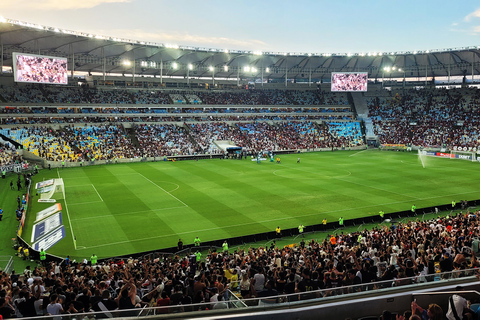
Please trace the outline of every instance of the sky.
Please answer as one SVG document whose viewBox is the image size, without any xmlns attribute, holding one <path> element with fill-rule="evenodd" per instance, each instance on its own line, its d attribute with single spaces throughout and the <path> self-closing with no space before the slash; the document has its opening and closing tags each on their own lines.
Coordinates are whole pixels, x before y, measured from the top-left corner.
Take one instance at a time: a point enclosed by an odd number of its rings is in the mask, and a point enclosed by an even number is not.
<svg viewBox="0 0 480 320">
<path fill-rule="evenodd" d="M 208 48 L 270 52 L 327 53 L 356 53 L 431 50 L 480 45 L 480 1 L 408 0 L 315 0 L 259 0 L 253 1 L 235 0 L 55 0 L 1 0 L 0 17 L 76 31 L 142 41 Z"/>
</svg>

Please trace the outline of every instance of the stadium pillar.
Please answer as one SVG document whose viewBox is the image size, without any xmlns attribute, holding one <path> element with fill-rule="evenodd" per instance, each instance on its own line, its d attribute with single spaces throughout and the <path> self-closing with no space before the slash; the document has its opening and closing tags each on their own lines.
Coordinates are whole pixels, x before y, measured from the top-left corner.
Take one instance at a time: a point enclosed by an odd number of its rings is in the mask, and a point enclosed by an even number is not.
<svg viewBox="0 0 480 320">
<path fill-rule="evenodd" d="M 163 84 L 163 60 L 161 57 L 160 68 L 160 84 Z"/>
</svg>

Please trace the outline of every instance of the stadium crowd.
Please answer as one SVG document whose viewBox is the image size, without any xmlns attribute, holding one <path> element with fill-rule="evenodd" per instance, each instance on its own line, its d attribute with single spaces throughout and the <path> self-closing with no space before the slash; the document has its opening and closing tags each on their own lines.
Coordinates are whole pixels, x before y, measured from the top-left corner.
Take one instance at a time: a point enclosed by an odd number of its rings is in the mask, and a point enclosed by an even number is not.
<svg viewBox="0 0 480 320">
<path fill-rule="evenodd" d="M 44 104 L 53 103 L 76 104 L 188 104 L 211 105 L 334 105 L 350 105 L 346 93 L 335 93 L 318 90 L 248 90 L 242 91 L 236 90 L 230 91 L 186 90 L 114 89 L 105 89 L 91 88 L 87 85 L 81 86 L 61 86 L 55 87 L 49 86 L 16 85 L 0 88 L 0 98 L 9 103 L 40 103 Z"/>
<path fill-rule="evenodd" d="M 480 135 L 480 92 L 475 89 L 445 90 L 447 89 L 424 90 L 409 90 L 386 97 L 377 97 L 368 99 L 369 115 L 373 120 L 375 134 L 380 138 L 380 142 L 386 144 L 405 144 L 426 147 L 461 147 L 472 148 L 477 146 Z"/>
<path fill-rule="evenodd" d="M 229 250 L 225 245 L 222 252 L 209 251 L 204 260 L 198 252 L 192 256 L 185 254 L 164 255 L 112 260 L 98 262 L 96 255 L 79 263 L 67 259 L 60 263 L 46 261 L 32 270 L 28 267 L 21 274 L 0 272 L 0 312 L 4 318 L 66 313 L 70 314 L 94 311 L 123 310 L 139 308 L 145 306 L 158 307 L 157 313 L 162 313 L 224 308 L 227 289 L 235 292 L 244 299 L 255 297 L 262 298 L 269 297 L 270 302 L 296 301 L 355 292 L 394 286 L 402 286 L 420 282 L 427 282 L 446 278 L 473 275 L 471 268 L 480 267 L 480 263 L 472 250 L 473 240 L 480 235 L 480 212 L 467 212 L 453 216 L 441 217 L 427 221 L 418 220 L 365 230 L 348 234 L 341 232 L 329 235 L 324 241 L 307 240 L 303 238 L 297 246 L 276 247 L 275 241 L 268 247 Z M 135 315 L 135 312 L 124 311 L 123 315 Z M 181 308 L 170 308 L 181 304 Z"/>
<path fill-rule="evenodd" d="M 194 123 L 184 122 L 182 126 L 166 123 L 136 124 L 132 132 L 128 132 L 126 128 L 121 125 L 105 124 L 99 125 L 87 124 L 83 126 L 69 125 L 57 130 L 44 126 L 32 126 L 21 128 L 9 128 L 1 129 L 0 133 L 23 145 L 26 150 L 45 159 L 53 161 L 70 161 L 105 160 L 204 154 L 215 154 L 221 152 L 214 142 L 218 140 L 229 140 L 249 153 L 268 150 L 273 151 L 322 148 L 346 148 L 364 145 L 358 122 L 336 122 L 332 121 L 321 124 L 311 121 L 280 122 L 271 124 L 265 121 L 247 122 L 217 122 L 213 121 L 207 121 Z"/>
</svg>

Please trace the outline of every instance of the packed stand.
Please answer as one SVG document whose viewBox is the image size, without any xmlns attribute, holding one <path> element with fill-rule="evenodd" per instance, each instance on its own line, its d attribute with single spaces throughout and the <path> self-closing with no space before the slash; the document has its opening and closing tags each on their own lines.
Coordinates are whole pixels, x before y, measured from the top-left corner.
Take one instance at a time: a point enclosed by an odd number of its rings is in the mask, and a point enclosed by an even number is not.
<svg viewBox="0 0 480 320">
<path fill-rule="evenodd" d="M 132 158 L 137 158 L 142 156 L 140 151 L 134 147 L 131 140 L 124 131 L 122 126 L 107 125 L 107 126 L 66 127 L 60 131 L 62 138 L 70 145 L 75 146 L 81 156 L 78 160 L 108 160 Z"/>
<path fill-rule="evenodd" d="M 31 270 L 28 266 L 23 273 L 1 274 L 0 302 L 4 318 L 28 316 L 71 314 L 94 311 L 107 311 L 98 303 L 102 301 L 107 310 L 120 310 L 124 316 L 134 316 L 139 313 L 121 310 L 156 307 L 156 313 L 163 313 L 223 308 L 227 289 L 238 293 L 242 299 L 270 297 L 269 302 L 295 301 L 339 295 L 368 290 L 474 275 L 470 269 L 480 267 L 479 262 L 471 249 L 474 239 L 480 236 L 480 211 L 425 221 L 414 221 L 347 234 L 342 232 L 328 236 L 324 241 L 302 240 L 298 246 L 278 248 L 274 242 L 268 247 L 250 248 L 246 250 L 228 250 L 228 246 L 223 252 L 210 251 L 205 258 L 178 255 L 107 261 L 98 263 L 95 255 L 81 263 L 72 262 L 68 258 L 60 264 L 50 262 Z"/>
<path fill-rule="evenodd" d="M 146 157 L 159 157 L 181 155 L 190 155 L 196 153 L 196 146 L 191 141 L 187 133 L 183 128 L 170 124 L 143 124 L 141 125 L 135 126 L 135 133 L 142 151 L 142 155 Z"/>
<path fill-rule="evenodd" d="M 409 90 L 402 93 L 397 93 L 389 97 L 377 97 L 366 100 L 369 107 L 369 115 L 373 120 L 375 134 L 379 136 L 381 143 L 392 144 L 403 144 L 427 147 L 448 147 L 477 148 L 480 137 L 480 92 L 475 89 L 467 89 L 453 90 L 439 89 L 437 90 Z"/>
</svg>

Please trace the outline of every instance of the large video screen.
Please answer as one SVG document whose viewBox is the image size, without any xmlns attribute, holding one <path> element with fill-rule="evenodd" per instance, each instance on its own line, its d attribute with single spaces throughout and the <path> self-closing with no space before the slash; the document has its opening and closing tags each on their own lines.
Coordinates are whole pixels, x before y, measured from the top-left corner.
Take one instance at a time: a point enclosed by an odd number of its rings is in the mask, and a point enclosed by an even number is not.
<svg viewBox="0 0 480 320">
<path fill-rule="evenodd" d="M 14 80 L 17 82 L 35 83 L 56 84 L 68 84 L 67 67 L 67 58 L 55 57 L 18 53 L 13 53 L 13 62 Z"/>
<path fill-rule="evenodd" d="M 341 73 L 333 72 L 331 75 L 331 92 L 348 92 L 363 91 L 367 91 L 368 73 L 366 72 L 353 72 Z"/>
</svg>

